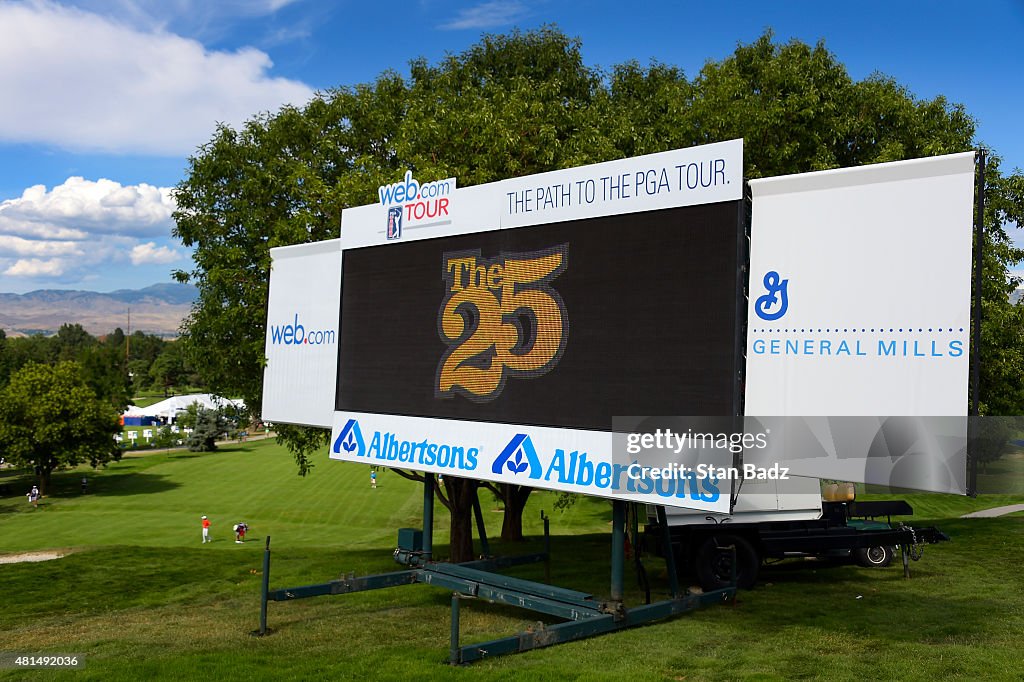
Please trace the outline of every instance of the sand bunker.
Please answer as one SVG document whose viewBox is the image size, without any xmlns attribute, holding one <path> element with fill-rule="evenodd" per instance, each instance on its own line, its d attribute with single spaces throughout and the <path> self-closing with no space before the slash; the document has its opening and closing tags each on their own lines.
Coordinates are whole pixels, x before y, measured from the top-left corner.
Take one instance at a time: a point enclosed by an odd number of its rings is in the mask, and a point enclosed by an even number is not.
<svg viewBox="0 0 1024 682">
<path fill-rule="evenodd" d="M 31 552 L 7 555 L 0 555 L 0 564 L 18 563 L 25 562 L 35 562 L 46 561 L 61 558 L 65 555 L 63 552 L 44 551 L 40 552 Z"/>
</svg>

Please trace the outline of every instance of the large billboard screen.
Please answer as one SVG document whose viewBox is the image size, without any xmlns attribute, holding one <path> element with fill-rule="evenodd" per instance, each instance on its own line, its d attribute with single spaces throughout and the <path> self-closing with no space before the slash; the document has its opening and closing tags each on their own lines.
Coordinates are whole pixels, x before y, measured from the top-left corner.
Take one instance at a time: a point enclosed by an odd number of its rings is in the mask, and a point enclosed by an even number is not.
<svg viewBox="0 0 1024 682">
<path fill-rule="evenodd" d="M 733 413 L 736 370 L 737 235 L 742 231 L 740 202 L 733 201 L 353 249 L 344 251 L 337 401 L 338 410 L 610 431 L 613 416 L 635 414 L 727 415 Z"/>
<path fill-rule="evenodd" d="M 737 297 L 741 281 L 742 141 L 737 140 L 455 189 L 457 179 L 429 180 L 410 173 L 379 190 L 380 203 L 345 210 L 341 225 L 342 278 L 331 458 L 401 468 L 713 511 L 728 510 L 730 489 L 709 478 L 655 483 L 629 477 L 628 462 L 613 461 L 613 416 L 625 414 L 733 414 L 737 404 L 738 348 Z"/>
</svg>

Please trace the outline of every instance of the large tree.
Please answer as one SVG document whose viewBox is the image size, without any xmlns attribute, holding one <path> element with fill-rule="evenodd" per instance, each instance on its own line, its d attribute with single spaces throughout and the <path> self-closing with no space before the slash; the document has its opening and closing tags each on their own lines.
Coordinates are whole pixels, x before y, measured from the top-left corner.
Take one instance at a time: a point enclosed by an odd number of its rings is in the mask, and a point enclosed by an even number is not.
<svg viewBox="0 0 1024 682">
<path fill-rule="evenodd" d="M 116 411 L 108 402 L 98 399 L 82 377 L 78 365 L 70 360 L 53 365 L 30 363 L 13 374 L 8 384 L 0 394 L 0 449 L 8 460 L 16 465 L 31 468 L 36 472 L 41 492 L 45 495 L 49 487 L 51 475 L 54 470 L 87 462 L 94 467 L 120 458 L 120 451 L 115 445 L 114 436 L 120 429 Z"/>
<path fill-rule="evenodd" d="M 461 186 L 600 161 L 740 137 L 745 138 L 746 173 L 751 178 L 963 151 L 975 146 L 973 121 L 962 108 L 941 98 L 920 100 L 894 81 L 878 74 L 856 82 L 823 44 L 777 43 L 769 33 L 720 62 L 709 62 L 691 81 L 673 65 L 626 63 L 604 74 L 584 65 L 580 43 L 551 28 L 534 32 L 484 37 L 475 47 L 431 65 L 423 59 L 412 62 L 408 77 L 387 71 L 372 83 L 332 90 L 303 107 L 257 116 L 237 130 L 223 125 L 190 161 L 189 175 L 178 187 L 177 235 L 194 250 L 194 268 L 177 276 L 196 283 L 200 297 L 184 327 L 184 345 L 197 370 L 216 392 L 240 395 L 259 413 L 264 352 L 269 247 L 337 237 L 342 208 L 375 202 L 375 187 L 399 178 L 408 168 L 421 178 L 457 177 Z M 1002 225 L 1020 219 L 1023 204 L 1019 174 L 1005 179 L 991 163 L 986 286 L 986 327 L 981 356 L 993 368 L 981 378 L 985 404 L 1020 411 L 1024 397 L 1001 383 L 1020 365 L 1021 314 L 1005 300 L 1006 269 L 1022 257 L 1008 242 Z M 470 510 L 460 506 L 477 484 L 446 477 L 445 503 L 451 506 L 455 558 L 472 552 L 465 542 Z M 311 453 L 327 444 L 323 432 L 284 427 L 280 436 L 295 452 L 301 474 L 309 470 Z M 521 513 L 527 491 L 499 489 L 512 513 Z"/>
</svg>

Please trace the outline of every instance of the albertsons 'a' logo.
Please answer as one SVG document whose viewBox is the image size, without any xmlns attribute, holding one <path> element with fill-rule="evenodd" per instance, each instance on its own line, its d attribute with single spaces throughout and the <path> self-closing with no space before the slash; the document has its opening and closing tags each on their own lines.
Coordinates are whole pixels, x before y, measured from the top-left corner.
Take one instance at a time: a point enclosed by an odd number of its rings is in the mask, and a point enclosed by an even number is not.
<svg viewBox="0 0 1024 682">
<path fill-rule="evenodd" d="M 788 279 L 782 279 L 777 271 L 769 271 L 764 276 L 763 283 L 766 293 L 758 298 L 755 303 L 755 312 L 762 320 L 773 321 L 781 318 L 788 311 Z"/>
<path fill-rule="evenodd" d="M 536 450 L 530 438 L 525 434 L 517 434 L 506 446 L 495 460 L 491 468 L 493 474 L 511 473 L 517 475 L 529 469 L 528 478 L 533 479 L 540 479 L 543 473 Z"/>
<path fill-rule="evenodd" d="M 358 456 L 363 456 L 366 451 L 365 442 L 358 423 L 355 419 L 349 419 L 339 434 L 333 445 L 333 451 L 340 454 L 343 451 L 349 455 Z"/>
</svg>

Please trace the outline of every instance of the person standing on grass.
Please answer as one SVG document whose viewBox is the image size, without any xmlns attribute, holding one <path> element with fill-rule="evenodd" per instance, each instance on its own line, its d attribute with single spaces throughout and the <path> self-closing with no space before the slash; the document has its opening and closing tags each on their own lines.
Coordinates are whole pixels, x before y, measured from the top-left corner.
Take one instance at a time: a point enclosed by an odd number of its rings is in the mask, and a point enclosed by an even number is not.
<svg viewBox="0 0 1024 682">
<path fill-rule="evenodd" d="M 30 491 L 27 495 L 29 502 L 34 506 L 32 507 L 37 507 L 40 494 L 39 490 L 37 486 L 33 485 Z"/>
<path fill-rule="evenodd" d="M 202 543 L 212 542 L 209 537 L 209 531 L 211 524 L 206 515 L 201 516 L 202 524 Z"/>
<path fill-rule="evenodd" d="M 376 489 L 377 485 L 376 476 L 376 471 L 371 470 L 370 478 L 371 480 L 371 487 L 372 489 Z"/>
</svg>

